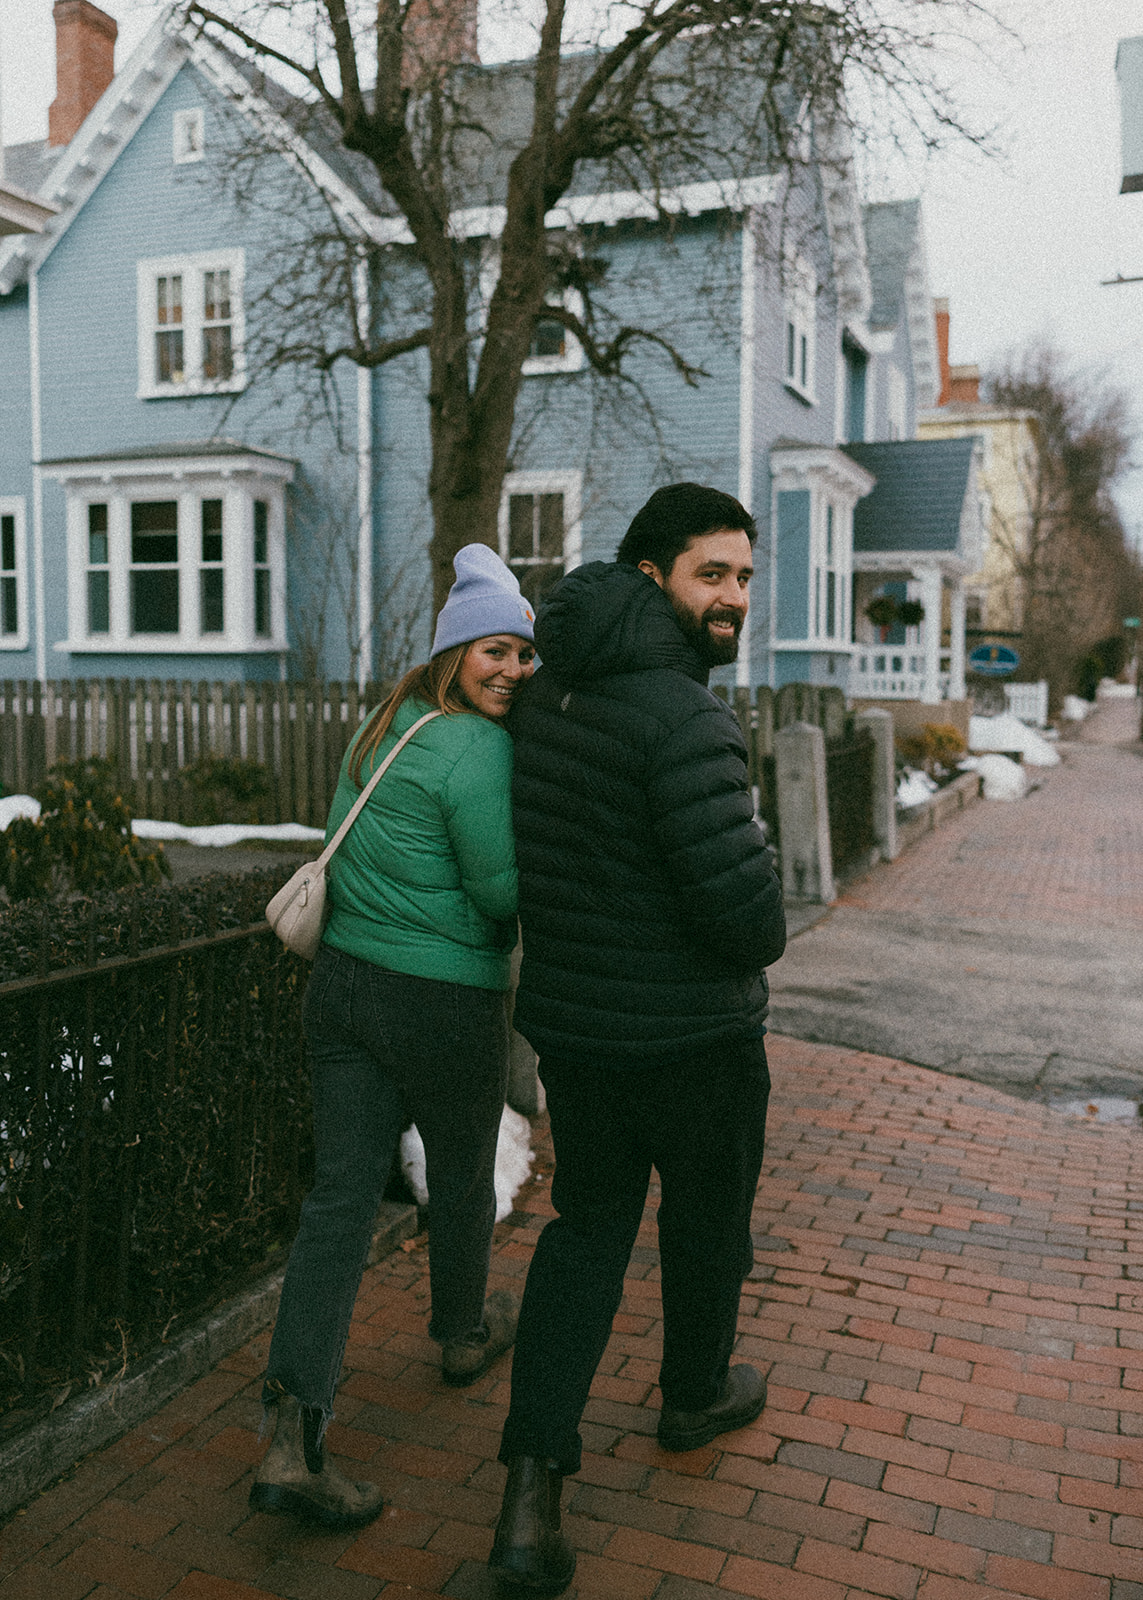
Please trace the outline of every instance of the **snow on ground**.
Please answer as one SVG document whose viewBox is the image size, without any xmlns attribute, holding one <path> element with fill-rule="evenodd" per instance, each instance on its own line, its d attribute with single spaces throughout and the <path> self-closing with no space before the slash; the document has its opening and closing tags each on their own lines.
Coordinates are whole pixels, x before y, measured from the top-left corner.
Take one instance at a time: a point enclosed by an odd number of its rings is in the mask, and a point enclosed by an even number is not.
<svg viewBox="0 0 1143 1600">
<path fill-rule="evenodd" d="M 963 770 L 976 770 L 983 781 L 983 799 L 1016 800 L 1023 798 L 1028 789 L 1028 778 L 1022 766 L 1008 757 L 1000 754 L 985 754 L 978 757 L 965 758 L 959 764 Z"/>
<path fill-rule="evenodd" d="M 295 823 L 268 825 L 221 824 L 206 826 L 188 826 L 170 822 L 135 818 L 132 824 L 132 831 L 136 837 L 167 842 L 180 842 L 209 847 L 228 847 L 250 840 L 289 842 L 321 841 L 324 837 L 324 830 Z"/>
<path fill-rule="evenodd" d="M 497 1206 L 496 1221 L 503 1221 L 512 1211 L 514 1197 L 528 1177 L 533 1157 L 530 1141 L 530 1125 L 526 1118 L 506 1105 L 502 1114 L 496 1155 L 495 1184 Z M 423 1143 L 416 1127 L 412 1126 L 402 1134 L 400 1145 L 401 1167 L 419 1205 L 425 1205 L 429 1198 L 426 1183 L 426 1167 Z"/>
<path fill-rule="evenodd" d="M 896 791 L 896 802 L 899 807 L 907 808 L 922 804 L 937 790 L 938 784 L 925 772 L 906 768 L 898 783 Z"/>
<path fill-rule="evenodd" d="M 1109 679 L 1102 679 L 1099 684 L 1097 693 L 1099 699 L 1110 698 L 1135 698 L 1137 689 L 1133 683 L 1122 683 Z"/>
<path fill-rule="evenodd" d="M 0 796 L 0 832 L 4 831 L 13 820 L 26 817 L 36 821 L 41 814 L 41 804 L 32 797 L 27 795 Z"/>
<path fill-rule="evenodd" d="M 1060 754 L 1034 729 L 1030 728 L 1009 712 L 993 717 L 974 716 L 970 718 L 969 747 L 974 753 L 995 752 L 1019 752 L 1028 765 L 1048 767 L 1061 763 Z"/>
<path fill-rule="evenodd" d="M 1082 721 L 1093 708 L 1092 704 L 1081 696 L 1073 695 L 1068 695 L 1064 697 L 1062 709 L 1062 716 L 1065 720 L 1077 722 Z"/>
</svg>

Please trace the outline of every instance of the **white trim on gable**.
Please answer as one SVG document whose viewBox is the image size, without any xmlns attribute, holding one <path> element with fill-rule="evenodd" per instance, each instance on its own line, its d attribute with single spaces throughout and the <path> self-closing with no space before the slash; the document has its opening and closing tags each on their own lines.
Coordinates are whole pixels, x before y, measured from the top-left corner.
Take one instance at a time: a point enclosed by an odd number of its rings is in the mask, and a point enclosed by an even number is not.
<svg viewBox="0 0 1143 1600">
<path fill-rule="evenodd" d="M 866 324 L 872 304 L 872 288 L 869 274 L 863 221 L 853 166 L 852 142 L 847 125 L 840 116 L 828 124 L 821 120 L 816 126 L 820 150 L 818 162 L 840 319 Z"/>
</svg>

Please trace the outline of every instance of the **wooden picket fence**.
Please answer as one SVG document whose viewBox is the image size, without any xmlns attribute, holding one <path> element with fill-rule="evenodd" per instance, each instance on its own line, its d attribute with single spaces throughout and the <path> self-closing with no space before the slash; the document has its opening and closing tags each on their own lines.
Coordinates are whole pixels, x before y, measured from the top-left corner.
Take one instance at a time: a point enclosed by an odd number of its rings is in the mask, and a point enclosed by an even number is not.
<svg viewBox="0 0 1143 1600">
<path fill-rule="evenodd" d="M 381 686 L 334 683 L 229 682 L 90 679 L 52 682 L 0 681 L 0 785 L 5 793 L 31 793 L 53 763 L 93 756 L 109 757 L 115 764 L 120 787 L 136 816 L 194 824 L 188 786 L 180 781 L 181 770 L 205 755 L 251 759 L 265 767 L 272 779 L 271 820 L 323 827 L 346 746 L 381 694 Z"/>
<path fill-rule="evenodd" d="M 31 793 L 54 762 L 93 756 L 110 757 L 135 816 L 194 824 L 189 787 L 180 781 L 180 770 L 206 755 L 252 759 L 266 768 L 273 782 L 272 820 L 324 826 L 346 746 L 384 690 L 381 684 L 248 682 L 92 679 L 48 682 L 0 680 L 0 792 Z M 734 690 L 728 695 L 747 742 L 751 776 L 766 810 L 775 730 L 799 719 L 821 725 L 828 741 L 840 738 L 845 731 L 845 701 L 841 690 L 793 683 L 780 689 Z"/>
</svg>

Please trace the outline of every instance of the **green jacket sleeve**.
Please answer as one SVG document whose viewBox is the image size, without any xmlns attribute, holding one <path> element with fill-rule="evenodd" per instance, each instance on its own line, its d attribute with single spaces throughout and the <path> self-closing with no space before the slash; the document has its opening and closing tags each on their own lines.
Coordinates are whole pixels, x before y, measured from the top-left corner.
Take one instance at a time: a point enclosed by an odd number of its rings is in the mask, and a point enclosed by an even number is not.
<svg viewBox="0 0 1143 1600">
<path fill-rule="evenodd" d="M 479 910 L 491 919 L 503 921 L 513 919 L 517 913 L 517 877 L 511 811 L 512 746 L 505 730 L 486 724 L 470 742 L 452 768 L 444 788 L 442 803 L 447 832 L 459 866 L 462 887 Z"/>
</svg>

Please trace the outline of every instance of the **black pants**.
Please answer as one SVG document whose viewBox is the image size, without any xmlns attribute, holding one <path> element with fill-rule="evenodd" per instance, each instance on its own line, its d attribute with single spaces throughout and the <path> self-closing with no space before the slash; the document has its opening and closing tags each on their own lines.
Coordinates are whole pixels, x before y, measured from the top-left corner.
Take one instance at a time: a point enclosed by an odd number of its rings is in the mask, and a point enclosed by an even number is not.
<svg viewBox="0 0 1143 1600">
<path fill-rule="evenodd" d="M 643 1213 L 652 1166 L 659 1172 L 661 1197 L 658 1216 L 664 1347 L 659 1381 L 666 1407 L 699 1410 L 715 1402 L 725 1379 L 734 1342 L 753 1200 L 762 1161 L 769 1079 L 762 1039 L 739 1042 L 687 1062 L 633 1069 L 601 1066 L 587 1060 L 543 1058 L 540 1069 L 548 1099 L 556 1161 L 551 1200 L 558 1214 L 541 1233 L 528 1275 L 513 1363 L 511 1404 L 499 1458 L 525 1454 L 556 1459 L 566 1474 L 579 1470 L 579 1422 L 622 1295 L 624 1276 Z"/>
</svg>

